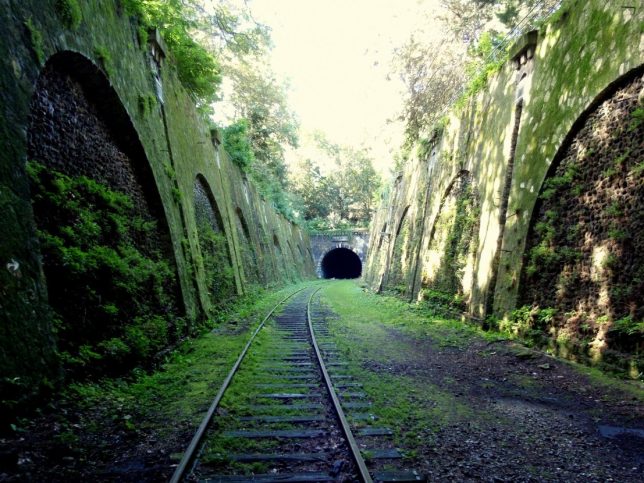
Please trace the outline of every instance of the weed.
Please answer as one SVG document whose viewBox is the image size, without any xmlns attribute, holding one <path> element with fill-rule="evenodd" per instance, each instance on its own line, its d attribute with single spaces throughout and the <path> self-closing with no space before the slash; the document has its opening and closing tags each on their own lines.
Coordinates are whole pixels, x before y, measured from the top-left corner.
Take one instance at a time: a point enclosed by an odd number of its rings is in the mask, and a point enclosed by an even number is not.
<svg viewBox="0 0 644 483">
<path fill-rule="evenodd" d="M 82 12 L 78 0 L 56 0 L 55 7 L 56 13 L 65 27 L 71 30 L 75 30 L 79 27 L 82 20 Z"/>
<path fill-rule="evenodd" d="M 147 46 L 149 38 L 148 30 L 145 26 L 141 25 L 137 28 L 137 36 L 139 44 L 140 47 L 144 49 L 148 47 Z"/>
<path fill-rule="evenodd" d="M 157 100 L 154 94 L 149 93 L 147 94 L 140 94 L 138 97 L 138 105 L 139 111 L 142 117 L 146 117 L 148 115 L 153 112 L 157 105 Z"/>
<path fill-rule="evenodd" d="M 610 330 L 615 332 L 619 332 L 624 334 L 628 336 L 633 336 L 637 335 L 644 336 L 644 321 L 637 321 L 630 315 L 615 321 L 612 326 Z"/>
<path fill-rule="evenodd" d="M 40 239 L 46 275 L 49 280 L 50 302 L 56 313 L 56 326 L 61 359 L 72 374 L 100 371 L 117 371 L 147 359 L 170 341 L 168 330 L 174 320 L 174 296 L 175 276 L 172 267 L 153 245 L 158 236 L 154 221 L 142 217 L 128 196 L 85 177 L 70 177 L 31 161 L 26 167 L 31 180 L 34 209 L 38 222 Z M 63 279 L 65 284 L 55 283 Z"/>
<path fill-rule="evenodd" d="M 112 59 L 111 54 L 107 47 L 99 45 L 94 48 L 94 53 L 98 61 L 104 70 L 109 76 L 113 76 L 112 63 Z"/>
<path fill-rule="evenodd" d="M 33 22 L 30 16 L 24 23 L 24 24 L 28 31 L 32 49 L 35 54 L 38 61 L 40 65 L 44 65 L 46 58 L 44 48 L 42 32 L 37 28 Z"/>
<path fill-rule="evenodd" d="M 176 179 L 176 172 L 170 163 L 166 162 L 163 166 L 165 174 L 170 180 L 175 181 Z"/>
<path fill-rule="evenodd" d="M 644 107 L 637 107 L 631 114 L 631 119 L 629 125 L 629 129 L 628 127 L 629 132 L 635 131 L 644 121 Z"/>
<path fill-rule="evenodd" d="M 642 175 L 640 174 L 644 173 L 644 160 L 633 167 L 630 172 L 634 175 L 637 176 Z"/>
</svg>

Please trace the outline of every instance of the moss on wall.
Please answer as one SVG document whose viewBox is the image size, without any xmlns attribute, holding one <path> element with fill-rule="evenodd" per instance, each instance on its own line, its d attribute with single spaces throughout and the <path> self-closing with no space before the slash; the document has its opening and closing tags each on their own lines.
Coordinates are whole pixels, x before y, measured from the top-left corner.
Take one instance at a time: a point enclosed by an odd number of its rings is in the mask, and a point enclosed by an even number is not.
<svg viewBox="0 0 644 483">
<path fill-rule="evenodd" d="M 409 160 L 399 178 L 377 212 L 371 230 L 372 243 L 365 278 L 374 289 L 381 289 L 388 270 L 406 264 L 410 283 L 404 292 L 416 295 L 421 285 L 420 280 L 432 271 L 428 261 L 436 247 L 431 245 L 433 240 L 450 240 L 450 233 L 457 231 L 457 216 L 448 212 L 453 204 L 443 202 L 446 191 L 461 170 L 468 170 L 477 189 L 478 229 L 474 235 L 476 245 L 471 258 L 467 284 L 471 286 L 466 310 L 472 315 L 482 319 L 486 316 L 506 317 L 516 306 L 528 230 L 539 191 L 557 152 L 564 149 L 585 113 L 603 100 L 602 93 L 618 84 L 642 75 L 644 58 L 641 36 L 644 12 L 623 2 L 567 0 L 562 7 L 538 32 L 518 41 L 513 58 L 488 80 L 486 88 L 465 100 L 446 116 L 447 122 L 439 137 L 411 151 L 416 157 Z M 410 206 L 410 226 L 423 228 L 413 234 L 411 244 L 421 248 L 408 262 L 393 246 L 391 231 L 405 206 Z M 444 242 L 435 255 L 439 259 L 449 257 L 451 243 Z M 629 236 L 642 238 L 641 220 L 629 227 Z M 627 153 L 615 153 L 616 160 Z M 381 231 L 390 233 L 383 237 Z"/>
<path fill-rule="evenodd" d="M 124 14 L 117 0 L 99 2 L 12 0 L 0 12 L 0 18 L 5 34 L 0 42 L 0 139 L 4 148 L 0 153 L 0 207 L 4 223 L 0 247 L 0 342 L 1 392 L 8 406 L 28 397 L 27 386 L 37 391 L 59 377 L 59 364 L 52 326 L 53 314 L 47 302 L 47 280 L 43 272 L 25 169 L 30 106 L 45 59 L 45 70 L 53 58 L 63 59 L 73 72 L 77 57 L 88 66 L 81 87 L 90 99 L 87 110 L 112 117 L 118 111 L 116 131 L 123 125 L 123 132 L 116 136 L 117 143 L 139 146 L 140 154 L 131 158 L 135 173 L 142 168 L 143 200 L 150 199 L 146 192 L 155 191 L 159 201 L 152 209 L 155 219 L 167 232 L 166 254 L 176 272 L 178 305 L 187 320 L 182 333 L 193 331 L 215 310 L 213 265 L 230 264 L 225 277 L 228 292 L 242 293 L 250 282 L 279 283 L 314 275 L 310 259 L 301 259 L 294 248 L 285 255 L 273 252 L 272 234 L 278 237 L 282 246 L 297 246 L 305 253 L 308 248 L 308 238 L 261 199 L 251 184 L 244 193 L 240 173 L 214 139 L 176 75 L 171 56 L 162 57 L 156 66 L 146 42 L 155 40 L 142 34 L 137 20 Z M 194 200 L 195 181 L 199 175 L 205 180 L 220 211 L 220 231 L 200 235 Z M 252 243 L 247 245 L 260 266 L 256 272 L 274 275 L 270 278 L 246 277 L 235 220 L 235 207 L 241 207 L 247 220 Z M 82 133 L 83 125 L 74 126 L 73 115 L 65 123 L 65 133 L 72 136 Z M 113 97 L 95 96 L 98 86 L 113 92 Z M 107 158 L 103 164 L 108 171 L 113 162 Z M 64 155 L 56 163 L 68 166 Z M 87 176 L 101 178 L 97 170 Z M 44 151 L 42 162 L 52 157 Z M 280 265 L 281 271 L 269 268 Z"/>
</svg>

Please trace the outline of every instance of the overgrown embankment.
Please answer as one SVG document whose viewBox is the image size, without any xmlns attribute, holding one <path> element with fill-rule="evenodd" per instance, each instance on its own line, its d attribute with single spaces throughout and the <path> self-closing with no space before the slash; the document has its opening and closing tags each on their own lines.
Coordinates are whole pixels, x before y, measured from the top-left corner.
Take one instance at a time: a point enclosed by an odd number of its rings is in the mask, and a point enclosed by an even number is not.
<svg viewBox="0 0 644 483">
<path fill-rule="evenodd" d="M 5 415 L 36 400 L 38 394 L 48 394 L 62 381 L 122 373 L 136 367 L 148 367 L 182 339 L 208 326 L 237 297 L 259 286 L 277 286 L 314 276 L 312 260 L 304 255 L 309 247 L 308 234 L 282 215 L 225 152 L 220 133 L 205 120 L 199 105 L 212 100 L 220 74 L 215 58 L 190 36 L 196 26 L 191 6 L 181 2 L 155 2 L 144 0 L 107 0 L 102 2 L 13 0 L 0 13 L 0 22 L 6 34 L 0 42 L 0 207 L 5 230 L 0 240 L 0 405 Z"/>
</svg>

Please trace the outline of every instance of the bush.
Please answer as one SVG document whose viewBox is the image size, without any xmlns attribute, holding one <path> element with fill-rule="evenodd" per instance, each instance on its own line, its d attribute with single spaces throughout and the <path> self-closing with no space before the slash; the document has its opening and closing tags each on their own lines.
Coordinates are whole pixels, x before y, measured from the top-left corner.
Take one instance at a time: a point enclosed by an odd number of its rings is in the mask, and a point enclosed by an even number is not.
<svg viewBox="0 0 644 483">
<path fill-rule="evenodd" d="M 74 374 L 99 373 L 108 369 L 117 370 L 142 362 L 169 342 L 168 329 L 175 314 L 174 288 L 176 284 L 174 271 L 155 245 L 158 236 L 155 222 L 143 217 L 128 196 L 85 177 L 70 177 L 31 161 L 27 167 L 31 181 L 33 202 L 51 305 L 55 312 L 58 345 L 64 366 Z"/>
<path fill-rule="evenodd" d="M 234 123 L 223 129 L 223 144 L 224 148 L 229 155 L 232 161 L 243 170 L 247 171 L 254 161 L 254 156 L 249 137 L 249 125 L 247 120 L 242 119 Z"/>
<path fill-rule="evenodd" d="M 194 40 L 191 34 L 196 28 L 192 13 L 183 1 L 175 0 L 166 0 L 162 2 L 155 0 L 122 0 L 125 10 L 128 14 L 138 17 L 144 29 L 158 29 L 161 33 L 176 62 L 177 74 L 184 87 L 196 96 L 205 105 L 215 100 L 217 89 L 221 82 L 221 70 L 218 62 L 214 55 L 198 42 Z M 139 30 L 139 42 L 143 44 L 148 37 Z"/>
</svg>

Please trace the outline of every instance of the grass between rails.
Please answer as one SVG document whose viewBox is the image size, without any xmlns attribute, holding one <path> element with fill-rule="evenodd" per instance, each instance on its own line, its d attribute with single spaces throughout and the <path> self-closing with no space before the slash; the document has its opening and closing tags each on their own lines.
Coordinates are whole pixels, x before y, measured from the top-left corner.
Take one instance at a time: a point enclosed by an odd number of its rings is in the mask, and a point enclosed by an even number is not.
<svg viewBox="0 0 644 483">
<path fill-rule="evenodd" d="M 280 376 L 288 365 L 277 361 L 302 347 L 298 344 L 284 340 L 273 324 L 269 321 L 253 342 L 252 349 L 242 363 L 238 372 L 222 400 L 216 422 L 217 431 L 208 434 L 200 463 L 219 473 L 229 473 L 249 475 L 268 472 L 270 465 L 264 462 L 247 463 L 231 461 L 228 455 L 236 453 L 276 453 L 281 444 L 278 440 L 262 438 L 250 439 L 225 436 L 222 432 L 240 429 L 239 416 L 253 416 L 259 414 L 250 407 L 254 404 L 274 404 L 274 409 L 261 412 L 263 416 L 284 416 L 294 411 L 281 411 L 279 403 L 257 397 L 261 393 L 284 392 L 278 388 L 265 388 L 257 385 L 266 384 L 291 384 L 295 382 Z M 272 430 L 295 429 L 295 425 L 287 422 L 270 424 Z M 242 424 L 244 429 L 266 429 L 261 422 L 246 422 Z M 295 392 L 308 394 L 309 388 L 298 388 Z M 267 369 L 265 364 L 270 364 L 274 358 L 273 369 Z"/>
<path fill-rule="evenodd" d="M 108 379 L 94 383 L 72 384 L 64 391 L 63 400 L 68 404 L 77 404 L 81 409 L 99 405 L 108 407 L 113 421 L 131 431 L 136 431 L 139 427 L 152 430 L 163 435 L 176 431 L 177 422 L 197 426 L 220 386 L 252 333 L 272 306 L 288 294 L 305 286 L 307 282 L 287 287 L 278 291 L 258 293 L 240 298 L 230 309 L 227 316 L 220 317 L 217 327 L 198 338 L 185 341 L 170 355 L 160 369 L 152 373 L 134 372 L 129 379 Z M 96 431 L 106 431 L 97 426 Z"/>
<path fill-rule="evenodd" d="M 293 366 L 283 359 L 294 354 L 308 349 L 307 343 L 286 339 L 283 331 L 277 327 L 274 321 L 269 320 L 262 331 L 258 333 L 248 354 L 222 400 L 215 423 L 216 430 L 207 435 L 203 452 L 199 464 L 207 467 L 209 472 L 228 474 L 248 475 L 268 472 L 271 467 L 270 462 L 239 462 L 231 459 L 231 454 L 250 453 L 275 453 L 284 452 L 284 441 L 266 438 L 251 439 L 225 436 L 226 431 L 243 429 L 248 430 L 287 430 L 302 429 L 300 424 L 286 421 L 267 424 L 261 421 L 242 421 L 237 418 L 243 416 L 257 416 L 322 415 L 324 409 L 322 405 L 318 408 L 295 409 L 296 406 L 310 401 L 293 401 L 291 409 L 284 409 L 284 405 L 269 398 L 261 397 L 261 394 L 291 392 L 307 394 L 321 388 L 302 387 L 287 389 L 288 385 L 302 383 L 319 383 L 316 370 L 312 366 L 310 380 L 305 381 L 289 379 Z M 252 405 L 263 405 L 262 409 L 255 409 Z"/>
</svg>

